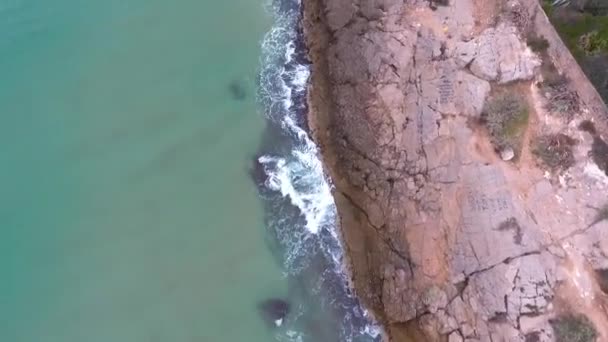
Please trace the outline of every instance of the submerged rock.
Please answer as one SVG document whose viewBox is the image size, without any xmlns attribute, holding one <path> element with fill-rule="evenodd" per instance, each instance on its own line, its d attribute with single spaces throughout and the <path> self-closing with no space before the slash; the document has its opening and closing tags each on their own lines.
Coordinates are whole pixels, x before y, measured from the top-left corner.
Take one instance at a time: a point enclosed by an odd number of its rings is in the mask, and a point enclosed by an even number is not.
<svg viewBox="0 0 608 342">
<path fill-rule="evenodd" d="M 272 325 L 281 326 L 285 318 L 289 314 L 290 308 L 290 304 L 285 300 L 276 298 L 272 298 L 264 301 L 259 304 L 258 308 L 264 320 L 268 323 Z"/>
<path fill-rule="evenodd" d="M 237 81 L 233 81 L 229 84 L 228 88 L 233 98 L 233 99 L 238 100 L 240 101 L 245 99 L 247 95 L 245 87 L 241 82 Z"/>
</svg>

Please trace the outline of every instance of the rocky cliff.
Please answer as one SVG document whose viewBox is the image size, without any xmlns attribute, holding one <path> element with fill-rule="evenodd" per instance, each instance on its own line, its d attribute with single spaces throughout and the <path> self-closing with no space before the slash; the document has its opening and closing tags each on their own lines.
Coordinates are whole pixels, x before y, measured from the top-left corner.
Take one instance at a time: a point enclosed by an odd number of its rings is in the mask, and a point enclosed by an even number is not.
<svg viewBox="0 0 608 342">
<path fill-rule="evenodd" d="M 551 99 L 542 89 L 542 66 L 551 65 L 549 57 L 532 51 L 524 39 L 539 8 L 535 1 L 452 0 L 304 0 L 303 26 L 313 68 L 309 94 L 309 123 L 334 184 L 344 243 L 348 254 L 353 283 L 358 295 L 386 327 L 387 338 L 394 341 L 559 341 L 555 326 L 561 317 L 586 317 L 599 339 L 606 339 L 604 293 L 600 290 L 594 270 L 608 269 L 608 223 L 599 216 L 607 202 L 608 177 L 589 156 L 595 143 L 602 140 L 602 123 L 581 104 L 567 119 L 548 110 Z M 483 115 L 489 101 L 507 91 L 526 105 L 525 124 L 508 152 L 491 137 Z M 572 138 L 572 162 L 565 167 L 547 167 L 539 157 L 537 142 L 540 137 L 560 135 Z M 597 131 L 576 128 L 582 121 L 597 125 Z"/>
</svg>

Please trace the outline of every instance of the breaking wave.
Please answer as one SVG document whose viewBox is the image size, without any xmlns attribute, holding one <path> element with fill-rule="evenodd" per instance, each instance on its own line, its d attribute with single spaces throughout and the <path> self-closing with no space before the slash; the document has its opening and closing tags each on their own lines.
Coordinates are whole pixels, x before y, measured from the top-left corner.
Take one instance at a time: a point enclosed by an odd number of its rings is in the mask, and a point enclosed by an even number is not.
<svg viewBox="0 0 608 342">
<path fill-rule="evenodd" d="M 301 12 L 300 0 L 276 0 L 268 7 L 275 19 L 275 24 L 265 37 L 262 44 L 263 52 L 260 77 L 259 98 L 267 119 L 267 132 L 261 154 L 257 159 L 257 166 L 263 174 L 258 186 L 267 206 L 267 225 L 280 245 L 282 260 L 288 277 L 302 279 L 304 291 L 312 295 L 325 312 L 332 311 L 337 322 L 327 323 L 331 328 L 338 331 L 335 336 L 341 341 L 375 341 L 379 339 L 380 329 L 372 320 L 349 289 L 343 266 L 343 252 L 338 233 L 336 208 L 332 195 L 332 186 L 323 169 L 318 148 L 309 136 L 305 117 L 306 109 L 306 88 L 310 74 L 310 67 L 298 29 Z M 279 341 L 306 341 L 305 336 L 314 336 L 314 341 L 331 340 L 331 338 L 323 339 L 317 335 L 334 336 L 329 332 L 321 333 L 322 329 L 287 321 L 286 328 L 276 336 Z M 305 320 L 305 313 L 294 320 Z M 306 329 L 319 331 L 312 333 Z"/>
</svg>

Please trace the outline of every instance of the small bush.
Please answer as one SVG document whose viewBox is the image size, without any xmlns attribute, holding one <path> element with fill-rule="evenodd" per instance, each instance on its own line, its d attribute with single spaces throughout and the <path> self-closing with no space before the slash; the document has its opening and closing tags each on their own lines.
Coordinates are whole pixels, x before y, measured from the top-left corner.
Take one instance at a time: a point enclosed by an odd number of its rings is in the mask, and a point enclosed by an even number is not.
<svg viewBox="0 0 608 342">
<path fill-rule="evenodd" d="M 482 121 L 488 130 L 494 145 L 499 151 L 508 148 L 514 149 L 517 158 L 521 149 L 522 141 L 528 123 L 529 111 L 524 99 L 519 98 L 516 94 L 510 93 L 503 93 L 489 99 L 484 106 L 481 117 Z"/>
<path fill-rule="evenodd" d="M 550 321 L 550 322 L 555 334 L 555 342 L 595 342 L 597 338 L 597 333 L 591 322 L 585 316 L 576 316 L 571 314 L 567 314 Z"/>
<path fill-rule="evenodd" d="M 578 45 L 581 50 L 587 55 L 596 55 L 608 51 L 608 39 L 605 35 L 601 35 L 598 30 L 595 30 L 582 35 L 578 40 Z"/>
<path fill-rule="evenodd" d="M 564 134 L 559 134 L 553 134 L 541 136 L 536 140 L 533 152 L 543 163 L 546 166 L 552 170 L 566 170 L 575 164 L 572 146 L 576 143 L 574 139 Z"/>
<path fill-rule="evenodd" d="M 553 114 L 557 114 L 568 121 L 572 120 L 575 114 L 580 110 L 579 103 L 579 98 L 577 92 L 571 89 L 569 81 L 565 76 L 559 74 L 553 65 L 552 67 L 548 67 L 544 70 L 543 77 L 543 81 L 541 84 L 541 89 L 547 99 L 546 109 Z"/>
</svg>

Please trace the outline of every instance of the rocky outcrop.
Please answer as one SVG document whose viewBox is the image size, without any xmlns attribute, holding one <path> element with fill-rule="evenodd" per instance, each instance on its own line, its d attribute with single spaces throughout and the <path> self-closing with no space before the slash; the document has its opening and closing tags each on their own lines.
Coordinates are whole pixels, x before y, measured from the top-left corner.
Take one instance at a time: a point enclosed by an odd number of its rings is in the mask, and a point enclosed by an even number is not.
<svg viewBox="0 0 608 342">
<path fill-rule="evenodd" d="M 557 286 L 570 279 L 562 266 L 570 254 L 582 252 L 584 260 L 595 260 L 594 268 L 607 263 L 608 246 L 587 246 L 594 239 L 606 237 L 598 224 L 588 231 L 585 227 L 595 212 L 589 208 L 603 201 L 585 189 L 608 186 L 597 179 L 587 180 L 581 163 L 568 185 L 548 181 L 536 165 L 513 167 L 498 156 L 476 123 L 493 86 L 533 79 L 541 61 L 523 43 L 514 24 L 506 20 L 484 20 L 500 16 L 487 1 L 459 0 L 456 5 L 429 8 L 427 0 L 305 0 L 303 25 L 314 68 L 309 92 L 310 126 L 321 149 L 328 172 L 333 180 L 345 247 L 350 260 L 353 283 L 359 296 L 385 325 L 389 339 L 396 341 L 525 341 L 533 335 L 537 342 L 553 340 L 548 322 Z"/>
</svg>

